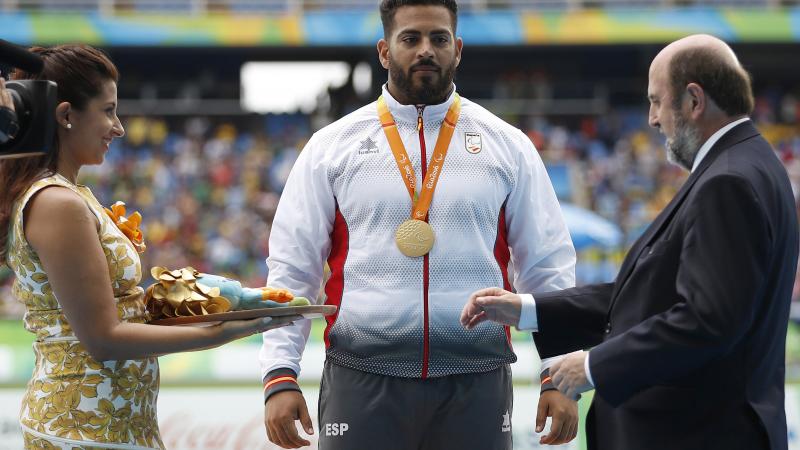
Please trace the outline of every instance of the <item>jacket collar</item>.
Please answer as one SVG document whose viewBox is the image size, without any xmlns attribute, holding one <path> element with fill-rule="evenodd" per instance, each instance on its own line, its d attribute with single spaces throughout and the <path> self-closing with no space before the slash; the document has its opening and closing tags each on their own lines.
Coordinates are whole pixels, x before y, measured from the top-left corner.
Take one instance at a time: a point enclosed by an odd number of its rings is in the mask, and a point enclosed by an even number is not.
<svg viewBox="0 0 800 450">
<path fill-rule="evenodd" d="M 738 125 L 751 119 L 749 117 L 745 117 L 733 121 L 721 128 L 711 135 L 705 143 L 700 148 L 696 155 L 690 172 L 694 172 L 707 154 L 720 138 Z"/>
<path fill-rule="evenodd" d="M 418 118 L 418 109 L 416 105 L 404 105 L 399 103 L 389 92 L 385 83 L 382 88 L 382 94 L 392 115 L 397 122 L 416 123 Z M 434 105 L 424 105 L 423 114 L 423 121 L 426 122 L 443 120 L 450 106 L 454 100 L 456 91 L 456 87 L 453 83 L 451 93 L 447 99 L 442 103 Z"/>
<path fill-rule="evenodd" d="M 697 178 L 717 157 L 721 152 L 730 147 L 754 136 L 758 135 L 758 131 L 750 120 L 741 123 L 735 126 L 719 138 L 699 164 L 692 172 L 689 179 Z M 685 183 L 689 185 L 689 180 Z"/>
</svg>

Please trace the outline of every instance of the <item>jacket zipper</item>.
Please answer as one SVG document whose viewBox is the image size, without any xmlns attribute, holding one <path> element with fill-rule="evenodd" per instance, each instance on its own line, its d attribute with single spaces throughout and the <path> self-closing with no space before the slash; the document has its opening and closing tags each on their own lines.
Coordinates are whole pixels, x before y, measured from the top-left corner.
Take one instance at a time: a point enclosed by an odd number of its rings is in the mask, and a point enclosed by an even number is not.
<svg viewBox="0 0 800 450">
<path fill-rule="evenodd" d="M 429 254 L 423 255 L 423 290 L 424 312 L 423 337 L 423 356 L 421 378 L 426 379 L 428 375 L 430 349 L 429 336 L 429 307 L 428 303 L 429 277 Z M 424 134 L 424 124 L 423 117 L 424 105 L 417 105 L 418 116 L 417 126 L 420 144 L 422 174 L 421 178 L 423 185 L 427 170 L 427 161 L 426 148 Z M 427 215 L 424 220 L 428 221 Z"/>
</svg>

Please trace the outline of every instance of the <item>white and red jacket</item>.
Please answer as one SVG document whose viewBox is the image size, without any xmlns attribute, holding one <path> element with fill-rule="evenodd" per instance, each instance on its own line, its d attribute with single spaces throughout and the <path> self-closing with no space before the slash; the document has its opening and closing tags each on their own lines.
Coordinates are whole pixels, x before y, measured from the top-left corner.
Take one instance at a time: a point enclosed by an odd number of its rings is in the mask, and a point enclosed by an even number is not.
<svg viewBox="0 0 800 450">
<path fill-rule="evenodd" d="M 460 312 L 472 291 L 493 285 L 535 294 L 574 286 L 575 251 L 544 165 L 528 137 L 472 101 L 463 98 L 460 115 L 430 207 L 429 221 L 436 234 L 434 249 L 424 257 L 412 258 L 402 255 L 395 243 L 395 231 L 400 223 L 410 218 L 411 201 L 381 126 L 374 103 L 357 110 L 314 134 L 295 163 L 280 200 L 269 240 L 268 286 L 284 288 L 318 302 L 324 262 L 328 261 L 332 273 L 325 286 L 325 303 L 339 306 L 338 314 L 329 317 L 324 336 L 328 358 L 334 363 L 357 370 L 390 376 L 424 378 L 491 370 L 516 360 L 510 344 L 508 328 L 487 322 L 468 332 L 459 323 Z M 442 122 L 455 95 L 442 104 L 422 107 L 399 104 L 384 87 L 383 94 L 396 123 L 420 186 Z M 310 322 L 304 319 L 291 326 L 265 332 L 260 357 L 263 378 L 281 367 L 299 373 L 299 362 L 309 334 Z"/>
</svg>

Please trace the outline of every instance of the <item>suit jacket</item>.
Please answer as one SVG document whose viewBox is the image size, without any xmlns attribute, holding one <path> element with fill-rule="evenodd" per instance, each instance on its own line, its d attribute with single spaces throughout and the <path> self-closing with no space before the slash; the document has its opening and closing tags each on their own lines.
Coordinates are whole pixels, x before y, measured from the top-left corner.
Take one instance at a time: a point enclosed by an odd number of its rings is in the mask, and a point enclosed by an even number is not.
<svg viewBox="0 0 800 450">
<path fill-rule="evenodd" d="M 719 139 L 673 199 L 630 250 L 614 283 L 580 287 L 536 296 L 539 331 L 533 335 L 542 358 L 590 347 L 590 371 L 597 390 L 586 423 L 590 450 L 787 449 L 787 430 L 784 406 L 785 339 L 798 254 L 798 225 L 794 199 L 786 171 L 768 144 L 749 121 L 736 126 Z"/>
</svg>

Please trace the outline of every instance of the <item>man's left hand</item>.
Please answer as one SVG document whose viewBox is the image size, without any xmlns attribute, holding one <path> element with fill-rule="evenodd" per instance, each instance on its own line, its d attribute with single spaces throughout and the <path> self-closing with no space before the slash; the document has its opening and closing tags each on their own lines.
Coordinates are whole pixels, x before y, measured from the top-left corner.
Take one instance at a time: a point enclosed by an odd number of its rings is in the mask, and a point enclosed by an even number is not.
<svg viewBox="0 0 800 450">
<path fill-rule="evenodd" d="M 552 382 L 557 388 L 561 392 L 569 398 L 577 398 L 580 393 L 593 389 L 587 378 L 584 364 L 588 353 L 584 351 L 578 351 L 569 354 L 551 366 L 549 371 Z"/>
<path fill-rule="evenodd" d="M 578 429 L 578 411 L 577 402 L 572 400 L 556 390 L 549 390 L 542 393 L 539 399 L 536 421 L 536 432 L 541 433 L 544 429 L 547 417 L 552 417 L 551 427 L 548 434 L 540 438 L 540 444 L 545 445 L 557 445 L 567 443 L 576 437 Z"/>
</svg>

